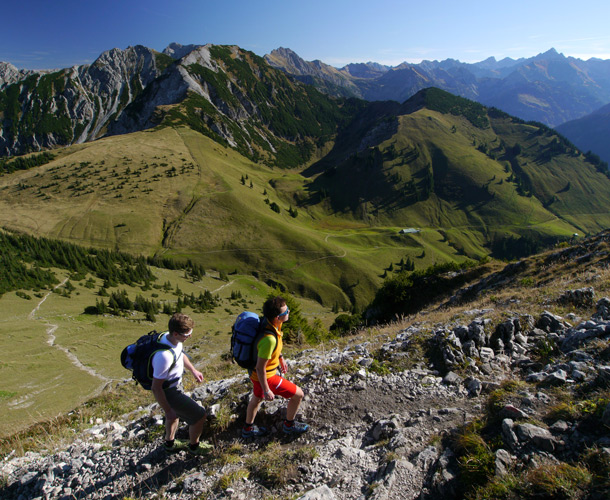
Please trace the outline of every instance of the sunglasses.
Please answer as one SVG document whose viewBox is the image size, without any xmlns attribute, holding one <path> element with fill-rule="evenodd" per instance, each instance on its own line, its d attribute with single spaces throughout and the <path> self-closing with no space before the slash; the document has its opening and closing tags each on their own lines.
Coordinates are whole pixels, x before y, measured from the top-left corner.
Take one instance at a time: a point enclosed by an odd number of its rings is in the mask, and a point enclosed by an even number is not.
<svg viewBox="0 0 610 500">
<path fill-rule="evenodd" d="M 288 315 L 290 313 L 290 309 L 288 307 L 284 312 L 278 315 L 278 317 L 282 317 Z"/>
</svg>

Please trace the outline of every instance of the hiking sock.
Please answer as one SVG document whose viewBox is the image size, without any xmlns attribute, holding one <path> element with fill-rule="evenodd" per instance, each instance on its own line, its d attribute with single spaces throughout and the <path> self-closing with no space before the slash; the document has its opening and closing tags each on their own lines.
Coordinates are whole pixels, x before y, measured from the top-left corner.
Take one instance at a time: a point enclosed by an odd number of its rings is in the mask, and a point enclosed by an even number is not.
<svg viewBox="0 0 610 500">
<path fill-rule="evenodd" d="M 285 419 L 284 424 L 287 427 L 292 427 L 294 424 L 294 420 L 291 420 Z"/>
<path fill-rule="evenodd" d="M 194 451 L 198 449 L 199 447 L 199 442 L 195 443 L 197 444 L 191 444 L 190 442 L 188 446 L 191 451 Z"/>
<path fill-rule="evenodd" d="M 168 448 L 173 448 L 173 447 L 175 443 L 175 439 L 171 439 L 173 440 L 165 440 L 165 447 Z"/>
<path fill-rule="evenodd" d="M 243 430 L 247 431 L 247 432 L 252 430 L 254 426 L 254 424 L 246 424 L 248 423 L 244 424 Z"/>
</svg>

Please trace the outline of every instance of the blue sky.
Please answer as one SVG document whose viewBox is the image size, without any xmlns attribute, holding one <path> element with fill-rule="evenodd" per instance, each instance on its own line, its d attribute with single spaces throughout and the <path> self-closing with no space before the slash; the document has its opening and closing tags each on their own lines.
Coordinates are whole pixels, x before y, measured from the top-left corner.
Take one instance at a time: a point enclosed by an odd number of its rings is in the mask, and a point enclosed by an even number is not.
<svg viewBox="0 0 610 500">
<path fill-rule="evenodd" d="M 5 0 L 0 8 L 2 19 L 0 31 L 0 61 L 10 62 L 19 68 L 38 69 L 60 68 L 91 63 L 105 50 L 140 44 L 161 51 L 171 42 L 185 44 L 236 44 L 261 56 L 279 47 L 288 47 L 307 60 L 317 59 L 340 68 L 348 63 L 373 61 L 394 66 L 404 62 L 452 58 L 474 63 L 489 57 L 531 57 L 552 47 L 567 56 L 610 59 L 610 2 L 606 0 L 537 0 L 502 2 L 486 0 L 349 0 L 309 0 L 298 2 L 286 0 L 107 0 L 96 2 L 88 0 Z"/>
</svg>

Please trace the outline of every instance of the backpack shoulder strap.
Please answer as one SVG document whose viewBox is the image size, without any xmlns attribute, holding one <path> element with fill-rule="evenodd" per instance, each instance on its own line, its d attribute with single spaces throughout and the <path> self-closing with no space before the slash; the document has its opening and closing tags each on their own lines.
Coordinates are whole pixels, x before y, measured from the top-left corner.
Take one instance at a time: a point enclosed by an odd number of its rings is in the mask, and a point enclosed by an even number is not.
<svg viewBox="0 0 610 500">
<path fill-rule="evenodd" d="M 256 351 L 258 344 L 263 337 L 270 335 L 274 337 L 276 341 L 275 347 L 273 353 L 278 347 L 278 339 L 276 330 L 272 326 L 268 328 L 269 324 L 267 319 L 263 316 L 260 321 L 259 331 L 254 341 L 254 347 Z"/>
<path fill-rule="evenodd" d="M 177 358 L 176 353 L 172 347 L 162 342 L 161 341 L 162 336 L 169 332 L 164 332 L 158 333 L 154 331 L 149 334 L 153 334 L 157 337 L 154 340 L 157 345 L 157 349 L 152 352 L 149 358 L 149 365 L 150 377 L 152 380 L 152 360 L 155 354 L 159 352 L 168 350 L 171 352 L 173 359 L 172 363 L 169 369 L 170 370 L 175 366 L 177 362 Z"/>
</svg>

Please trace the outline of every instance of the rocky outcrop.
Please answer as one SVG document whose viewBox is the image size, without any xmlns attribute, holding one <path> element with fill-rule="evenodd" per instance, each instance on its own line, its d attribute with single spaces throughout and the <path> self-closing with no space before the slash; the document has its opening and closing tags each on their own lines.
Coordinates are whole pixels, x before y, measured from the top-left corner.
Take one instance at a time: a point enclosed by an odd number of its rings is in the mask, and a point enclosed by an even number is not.
<svg viewBox="0 0 610 500">
<path fill-rule="evenodd" d="M 31 75 L 44 73 L 44 72 L 29 70 L 20 70 L 11 64 L 4 62 L 0 62 L 0 90 L 1 90 L 8 85 L 10 85 L 24 79 Z"/>
<path fill-rule="evenodd" d="M 175 59 L 180 59 L 201 46 L 202 45 L 196 45 L 192 44 L 188 45 L 182 45 L 178 43 L 170 43 L 163 51 L 163 53 Z"/>
<path fill-rule="evenodd" d="M 124 50 L 114 49 L 103 53 L 93 64 L 74 67 L 54 72 L 16 72 L 7 65 L 3 66 L 1 81 L 5 82 L 5 89 L 12 99 L 11 108 L 19 107 L 18 114 L 4 113 L 0 138 L 0 155 L 6 156 L 92 140 L 104 135 L 109 124 L 154 80 L 162 73 L 155 51 L 142 46 L 134 46 Z"/>
</svg>

